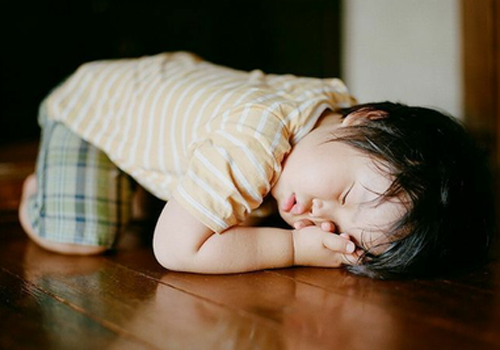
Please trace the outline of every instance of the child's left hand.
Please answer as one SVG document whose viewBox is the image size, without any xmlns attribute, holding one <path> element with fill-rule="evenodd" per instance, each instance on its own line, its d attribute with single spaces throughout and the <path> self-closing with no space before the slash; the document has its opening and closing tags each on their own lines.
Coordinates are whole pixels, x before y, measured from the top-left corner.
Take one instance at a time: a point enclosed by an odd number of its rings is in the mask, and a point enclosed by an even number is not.
<svg viewBox="0 0 500 350">
<path fill-rule="evenodd" d="M 334 223 L 330 221 L 323 222 L 318 225 L 311 221 L 306 219 L 304 219 L 294 223 L 293 227 L 297 230 L 310 226 L 316 226 L 322 229 L 323 231 L 335 234 L 336 227 Z M 354 252 L 350 254 L 342 254 L 343 265 L 354 265 L 359 264 L 359 258 L 363 255 L 363 250 L 357 247 L 356 247 Z M 327 239 L 323 240 L 323 245 L 327 248 L 335 252 L 338 252 L 338 243 L 331 243 L 334 241 Z M 351 236 L 346 233 L 340 233 L 339 236 L 343 238 L 352 242 Z"/>
</svg>

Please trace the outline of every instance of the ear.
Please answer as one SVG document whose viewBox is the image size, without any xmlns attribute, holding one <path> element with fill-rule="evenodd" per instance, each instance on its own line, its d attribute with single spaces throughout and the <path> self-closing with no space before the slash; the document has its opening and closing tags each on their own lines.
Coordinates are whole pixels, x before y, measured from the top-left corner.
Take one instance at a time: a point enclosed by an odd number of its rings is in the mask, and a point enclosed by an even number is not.
<svg viewBox="0 0 500 350">
<path fill-rule="evenodd" d="M 342 124 L 344 126 L 356 126 L 366 124 L 370 121 L 382 119 L 387 117 L 388 113 L 384 111 L 380 110 L 376 110 L 371 108 L 360 108 L 360 109 L 350 113 L 343 119 Z"/>
</svg>

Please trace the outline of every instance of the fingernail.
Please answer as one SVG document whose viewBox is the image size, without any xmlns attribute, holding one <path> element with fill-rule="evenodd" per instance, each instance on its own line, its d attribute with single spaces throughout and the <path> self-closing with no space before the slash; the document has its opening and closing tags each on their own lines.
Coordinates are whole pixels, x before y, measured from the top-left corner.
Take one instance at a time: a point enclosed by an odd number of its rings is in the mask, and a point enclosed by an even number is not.
<svg viewBox="0 0 500 350">
<path fill-rule="evenodd" d="M 346 251 L 349 253 L 353 253 L 355 250 L 355 246 L 353 242 L 348 242 L 346 245 Z"/>
</svg>

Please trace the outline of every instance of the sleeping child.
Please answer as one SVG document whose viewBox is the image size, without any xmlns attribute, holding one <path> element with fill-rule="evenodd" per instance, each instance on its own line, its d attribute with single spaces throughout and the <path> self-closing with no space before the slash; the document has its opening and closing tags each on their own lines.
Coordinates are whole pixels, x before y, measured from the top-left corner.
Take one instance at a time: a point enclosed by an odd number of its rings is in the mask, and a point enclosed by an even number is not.
<svg viewBox="0 0 500 350">
<path fill-rule="evenodd" d="M 113 247 L 119 233 L 130 221 L 135 183 L 166 203 L 157 221 L 153 239 L 153 249 L 158 262 L 167 269 L 200 273 L 233 273 L 294 266 L 346 267 L 354 273 L 375 278 L 400 278 L 437 276 L 470 268 L 484 261 L 492 239 L 493 211 L 489 175 L 484 159 L 462 126 L 453 118 L 435 110 L 388 102 L 357 104 L 341 80 L 266 74 L 259 70 L 247 72 L 212 64 L 188 52 L 174 52 L 139 58 L 99 61 L 85 64 L 51 92 L 41 105 L 39 114 L 42 136 L 35 174 L 26 179 L 20 210 L 20 220 L 29 237 L 45 249 L 66 254 L 100 254 Z M 249 225 L 274 209 L 278 211 L 289 228 Z"/>
</svg>

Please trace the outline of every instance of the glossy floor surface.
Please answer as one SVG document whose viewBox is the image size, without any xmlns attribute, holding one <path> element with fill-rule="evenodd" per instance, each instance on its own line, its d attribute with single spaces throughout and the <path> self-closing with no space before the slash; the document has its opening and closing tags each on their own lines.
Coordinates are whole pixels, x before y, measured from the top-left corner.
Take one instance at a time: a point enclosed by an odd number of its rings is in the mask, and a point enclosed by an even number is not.
<svg viewBox="0 0 500 350">
<path fill-rule="evenodd" d="M 221 276 L 209 276 L 169 272 L 161 268 L 153 258 L 148 240 L 140 227 L 132 228 L 122 237 L 117 252 L 99 257 L 74 257 L 57 255 L 44 251 L 26 239 L 16 221 L 3 223 L 0 230 L 0 299 L 0 349 L 387 349 L 500 349 L 500 264 L 495 262 L 481 270 L 454 280 L 424 281 L 376 281 L 351 275 L 343 270 L 300 268 Z"/>
<path fill-rule="evenodd" d="M 23 178 L 32 170 L 37 144 L 0 149 L 0 349 L 229 349 L 336 349 L 345 350 L 368 349 L 373 350 L 412 349 L 500 349 L 500 263 L 497 259 L 478 271 L 451 280 L 417 281 L 377 281 L 352 275 L 341 269 L 296 268 L 235 275 L 210 276 L 169 272 L 156 263 L 151 251 L 150 227 L 143 224 L 134 225 L 122 235 L 116 251 L 100 257 L 71 257 L 46 252 L 28 240 L 18 224 L 15 211 Z"/>
</svg>

